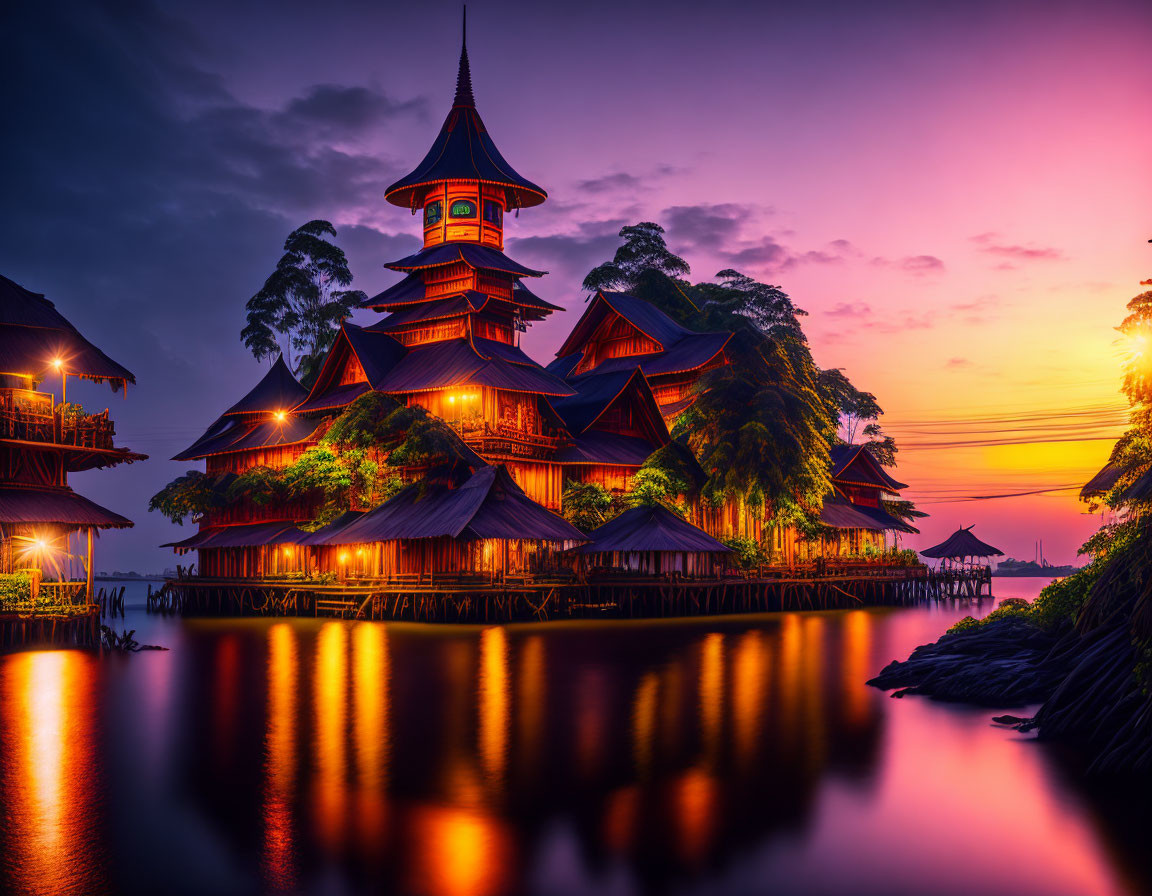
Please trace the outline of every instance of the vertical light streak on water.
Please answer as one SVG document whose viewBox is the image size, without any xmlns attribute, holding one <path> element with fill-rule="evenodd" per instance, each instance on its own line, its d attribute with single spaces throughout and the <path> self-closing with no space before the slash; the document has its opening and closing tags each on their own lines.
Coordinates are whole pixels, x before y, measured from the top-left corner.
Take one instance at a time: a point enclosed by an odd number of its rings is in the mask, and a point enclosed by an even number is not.
<svg viewBox="0 0 1152 896">
<path fill-rule="evenodd" d="M 278 623 L 269 628 L 267 650 L 267 697 L 265 747 L 265 778 L 263 804 L 264 833 L 263 862 L 264 871 L 275 888 L 282 890 L 293 890 L 297 882 L 296 854 L 295 803 L 297 764 L 297 726 L 298 650 L 296 634 L 290 623 Z"/>
<path fill-rule="evenodd" d="M 516 767 L 521 780 L 528 786 L 532 786 L 540 771 L 544 747 L 543 737 L 544 733 L 547 692 L 547 673 L 544 640 L 540 635 L 533 635 L 524 640 L 517 651 L 518 664 L 516 695 L 517 743 Z"/>
<path fill-rule="evenodd" d="M 870 668 L 871 658 L 873 622 L 872 614 L 864 610 L 853 610 L 843 617 L 841 631 L 843 636 L 841 672 L 841 686 L 843 694 L 844 724 L 854 729 L 864 728 L 872 719 L 872 703 L 867 680 L 876 673 Z"/>
<path fill-rule="evenodd" d="M 724 636 L 718 632 L 711 632 L 701 640 L 698 688 L 698 699 L 700 720 L 701 742 L 704 763 L 710 769 L 715 770 L 720 759 L 724 705 Z"/>
<path fill-rule="evenodd" d="M 633 744 L 633 756 L 638 778 L 643 781 L 651 775 L 652 767 L 657 711 L 658 679 L 654 671 L 649 670 L 645 673 L 638 686 L 634 697 L 632 710 Z"/>
<path fill-rule="evenodd" d="M 499 794 L 503 789 L 508 747 L 510 708 L 507 636 L 503 627 L 488 627 L 481 632 L 479 680 L 479 751 L 490 794 Z"/>
<path fill-rule="evenodd" d="M 737 763 L 742 773 L 747 774 L 753 770 L 757 758 L 769 683 L 768 654 L 761 631 L 750 631 L 740 636 L 733 650 L 732 667 L 732 706 L 733 738 Z"/>
<path fill-rule="evenodd" d="M 321 627 L 317 641 L 314 682 L 314 727 L 316 770 L 313 785 L 318 834 L 321 846 L 334 854 L 342 848 L 348 804 L 347 783 L 347 690 L 348 686 L 347 627 L 343 622 L 328 622 Z"/>
<path fill-rule="evenodd" d="M 383 624 L 362 621 L 353 630 L 353 696 L 355 712 L 353 722 L 358 790 L 356 818 L 362 845 L 366 854 L 371 854 L 374 846 L 383 840 L 387 827 L 387 809 L 386 794 L 391 744 L 391 732 L 389 716 L 390 682 L 390 667 L 387 629 Z"/>
<path fill-rule="evenodd" d="M 779 646 L 778 673 L 778 702 L 779 710 L 774 727 L 774 736 L 778 738 L 781 751 L 784 755 L 795 755 L 801 741 L 800 730 L 800 682 L 802 647 L 801 615 L 797 613 L 786 613 L 780 619 L 778 639 Z"/>
<path fill-rule="evenodd" d="M 825 649 L 826 617 L 810 615 L 804 618 L 801 628 L 800 702 L 802 722 L 802 747 L 803 763 L 810 772 L 816 775 L 823 768 L 828 751 L 827 720 L 825 705 L 825 685 L 824 678 L 827 659 Z"/>
</svg>

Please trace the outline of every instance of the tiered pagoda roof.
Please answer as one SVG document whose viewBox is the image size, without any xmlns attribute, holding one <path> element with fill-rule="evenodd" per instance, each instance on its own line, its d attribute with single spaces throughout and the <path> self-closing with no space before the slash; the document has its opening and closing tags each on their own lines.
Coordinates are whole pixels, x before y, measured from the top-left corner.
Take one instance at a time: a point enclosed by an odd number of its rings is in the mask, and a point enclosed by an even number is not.
<svg viewBox="0 0 1152 896">
<path fill-rule="evenodd" d="M 387 188 L 385 198 L 394 205 L 414 209 L 420 206 L 425 195 L 439 184 L 451 181 L 476 181 L 503 187 L 508 209 L 540 205 L 548 196 L 543 189 L 520 175 L 509 165 L 495 145 L 476 109 L 466 45 L 466 29 L 462 43 L 456 90 L 453 104 L 435 141 L 424 158 L 413 171 Z"/>
</svg>

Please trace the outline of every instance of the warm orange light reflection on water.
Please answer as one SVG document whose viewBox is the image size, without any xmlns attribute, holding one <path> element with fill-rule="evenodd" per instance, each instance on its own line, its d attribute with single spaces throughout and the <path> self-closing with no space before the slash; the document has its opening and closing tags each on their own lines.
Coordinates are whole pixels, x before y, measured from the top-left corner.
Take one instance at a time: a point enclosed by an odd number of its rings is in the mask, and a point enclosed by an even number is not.
<svg viewBox="0 0 1152 896">
<path fill-rule="evenodd" d="M 506 632 L 502 627 L 490 627 L 483 630 L 480 637 L 479 696 L 479 750 L 488 784 L 494 789 L 499 789 L 503 782 L 508 745 L 509 712 L 508 651 Z"/>
<path fill-rule="evenodd" d="M 410 891 L 431 896 L 493 896 L 509 892 L 514 858 L 511 833 L 507 825 L 490 814 L 464 809 L 431 806 L 416 808 L 406 819 L 411 828 L 413 849 L 410 883 Z"/>
<path fill-rule="evenodd" d="M 96 747 L 93 726 L 93 657 L 74 651 L 24 653 L 6 658 L 0 677 L 0 697 L 6 730 L 2 746 L 4 836 L 1 840 L 5 865 L 14 871 L 14 886 L 29 893 L 86 893 L 94 885 L 99 865 L 94 850 L 95 807 L 98 782 L 92 779 L 91 760 Z"/>
<path fill-rule="evenodd" d="M 1042 896 L 1054 893 L 1135 894 L 1113 866 L 1121 851 L 1038 745 L 987 724 L 989 713 L 887 696 L 864 685 L 866 678 L 972 609 L 959 607 L 791 614 L 688 622 L 437 628 L 342 621 L 252 620 L 239 623 L 147 621 L 168 634 L 145 634 L 174 648 L 170 654 L 99 659 L 77 652 L 0 656 L 0 843 L 0 892 L 252 892 L 380 892 L 477 896 L 513 892 L 673 892 L 686 884 L 704 893 L 883 893 L 889 896 L 997 892 Z M 155 756 L 153 722 L 138 713 L 143 692 L 170 712 L 171 748 Z"/>
<path fill-rule="evenodd" d="M 298 664 L 296 635 L 290 623 L 282 622 L 272 626 L 268 631 L 266 753 L 263 813 L 265 834 L 263 863 L 266 873 L 278 888 L 287 889 L 294 885 L 297 877 L 295 862 L 295 820 L 293 811 L 297 766 L 297 710 Z"/>
<path fill-rule="evenodd" d="M 317 830 L 320 841 L 329 851 L 336 852 L 342 846 L 348 802 L 347 781 L 347 690 L 348 684 L 347 627 L 338 621 L 322 624 L 317 640 L 314 670 L 314 685 L 315 720 L 314 731 L 316 772 L 312 781 Z"/>
<path fill-rule="evenodd" d="M 390 674 L 388 652 L 387 630 L 383 626 L 361 622 L 353 630 L 353 689 L 354 701 L 353 732 L 356 756 L 357 794 L 355 815 L 361 841 L 366 850 L 372 850 L 385 835 L 387 821 L 386 790 L 390 749 L 389 700 Z"/>
</svg>

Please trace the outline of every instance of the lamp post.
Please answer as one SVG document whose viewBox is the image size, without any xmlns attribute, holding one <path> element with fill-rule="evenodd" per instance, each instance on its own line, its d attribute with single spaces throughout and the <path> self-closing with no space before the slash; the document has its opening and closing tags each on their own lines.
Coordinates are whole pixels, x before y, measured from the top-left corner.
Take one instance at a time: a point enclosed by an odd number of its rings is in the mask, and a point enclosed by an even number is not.
<svg viewBox="0 0 1152 896">
<path fill-rule="evenodd" d="M 62 403 L 67 403 L 66 390 L 66 380 L 67 374 L 63 367 L 63 358 L 57 357 L 53 359 L 52 363 L 56 370 L 60 372 L 62 385 Z"/>
</svg>

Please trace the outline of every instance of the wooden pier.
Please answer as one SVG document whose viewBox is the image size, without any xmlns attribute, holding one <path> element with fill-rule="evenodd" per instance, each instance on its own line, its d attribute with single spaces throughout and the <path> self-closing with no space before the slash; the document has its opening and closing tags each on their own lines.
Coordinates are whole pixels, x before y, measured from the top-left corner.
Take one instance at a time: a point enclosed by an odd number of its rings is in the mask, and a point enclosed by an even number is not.
<svg viewBox="0 0 1152 896">
<path fill-rule="evenodd" d="M 94 603 L 80 606 L 23 612 L 0 613 L 0 652 L 33 648 L 64 648 L 73 647 L 93 649 L 100 647 L 100 607 Z"/>
<path fill-rule="evenodd" d="M 387 579 L 322 584 L 300 580 L 264 580 L 193 577 L 168 580 L 158 591 L 149 590 L 148 611 L 193 616 L 308 616 L 448 623 L 481 623 L 588 618 L 652 618 L 776 611 L 836 609 L 878 605 L 906 605 L 932 599 L 988 596 L 992 579 L 985 569 L 938 572 L 920 566 L 870 569 L 844 569 L 805 574 L 768 574 L 688 579 L 628 575 L 600 576 L 581 583 L 568 576 L 508 577 L 499 581 L 473 576 L 398 576 Z"/>
</svg>

